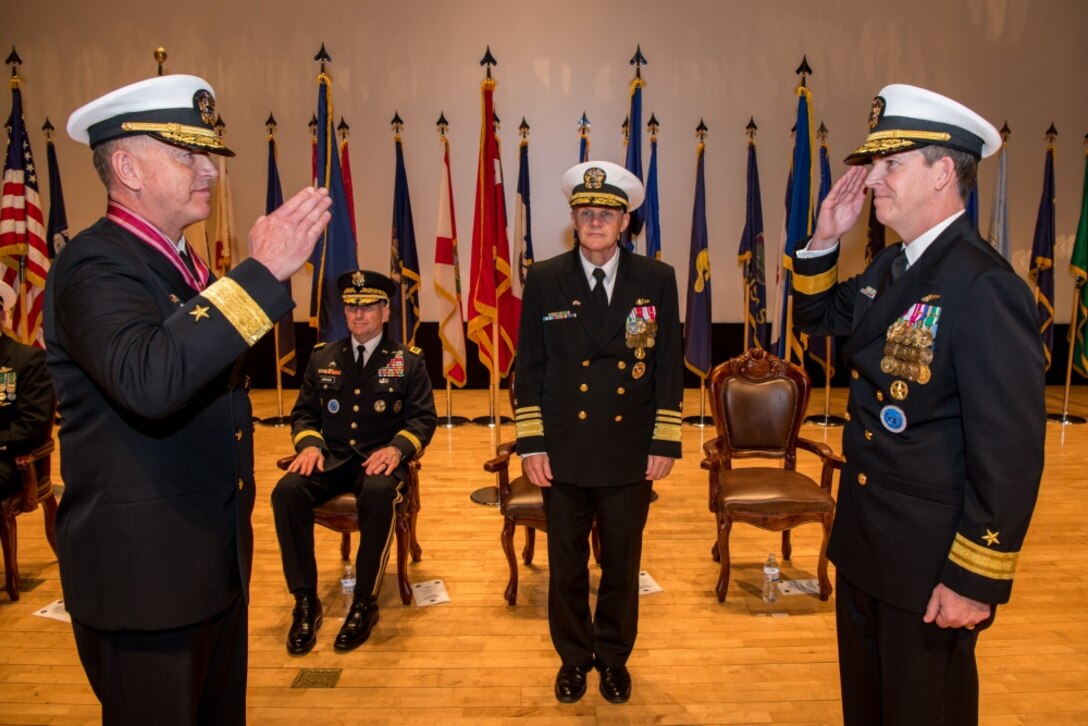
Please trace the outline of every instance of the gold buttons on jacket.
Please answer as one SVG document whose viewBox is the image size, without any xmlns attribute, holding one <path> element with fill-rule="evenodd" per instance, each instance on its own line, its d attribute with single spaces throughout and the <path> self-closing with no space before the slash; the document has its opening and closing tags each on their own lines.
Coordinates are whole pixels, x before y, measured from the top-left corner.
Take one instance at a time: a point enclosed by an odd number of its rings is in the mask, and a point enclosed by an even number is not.
<svg viewBox="0 0 1088 726">
<path fill-rule="evenodd" d="M 860 376 L 857 370 L 851 370 L 851 378 L 855 380 L 858 380 Z"/>
<path fill-rule="evenodd" d="M 355 395 L 359 395 L 361 393 L 361 389 L 357 388 L 353 390 Z"/>
<path fill-rule="evenodd" d="M 617 388 L 616 394 L 620 395 L 624 395 L 626 392 L 625 388 L 621 386 L 621 387 Z"/>
<path fill-rule="evenodd" d="M 881 401 L 881 403 L 884 399 L 884 394 L 880 391 L 876 391 L 875 396 L 877 401 Z"/>
<path fill-rule="evenodd" d="M 350 439 L 349 441 L 349 445 L 354 446 L 355 446 L 357 442 L 356 441 L 355 439 Z"/>
<path fill-rule="evenodd" d="M 357 405 L 353 405 L 353 412 L 358 412 L 359 410 L 359 406 Z"/>
<path fill-rule="evenodd" d="M 583 410 L 584 411 L 579 411 L 578 416 L 579 420 L 585 420 L 587 417 L 587 413 Z"/>
<path fill-rule="evenodd" d="M 358 423 L 353 421 L 350 426 L 351 429 L 357 429 L 358 427 Z"/>
<path fill-rule="evenodd" d="M 850 420 L 851 422 L 851 416 L 849 412 L 846 412 L 844 415 L 845 420 L 849 422 Z"/>
<path fill-rule="evenodd" d="M 585 383 L 582 383 L 579 387 L 580 391 L 584 392 L 588 391 L 589 386 Z"/>
<path fill-rule="evenodd" d="M 857 480 L 860 485 L 865 486 L 867 483 L 867 477 L 865 473 L 858 473 Z"/>
<path fill-rule="evenodd" d="M 244 486 L 244 482 L 242 479 L 238 479 L 237 483 L 237 487 L 239 491 L 243 490 Z"/>
<path fill-rule="evenodd" d="M 587 367 L 590 365 L 590 361 L 588 359 L 582 361 L 582 365 L 583 367 Z"/>
<path fill-rule="evenodd" d="M 618 423 L 623 421 L 623 416 L 621 415 L 616 415 L 614 419 L 614 421 Z"/>
<path fill-rule="evenodd" d="M 235 438 L 237 441 L 241 441 L 243 437 L 243 433 L 241 429 L 240 429 L 235 432 Z"/>
<path fill-rule="evenodd" d="M 872 440 L 874 434 L 870 431 L 864 431 L 864 436 L 867 441 Z"/>
<path fill-rule="evenodd" d="M 624 361 L 619 361 L 617 365 L 619 370 L 625 370 L 627 366 L 626 362 Z"/>
</svg>

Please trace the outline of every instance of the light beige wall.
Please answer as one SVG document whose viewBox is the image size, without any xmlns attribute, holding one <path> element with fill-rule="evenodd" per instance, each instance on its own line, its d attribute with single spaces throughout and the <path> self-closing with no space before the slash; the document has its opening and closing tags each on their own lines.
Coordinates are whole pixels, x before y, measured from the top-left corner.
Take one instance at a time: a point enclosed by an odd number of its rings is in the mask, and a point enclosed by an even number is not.
<svg viewBox="0 0 1088 726">
<path fill-rule="evenodd" d="M 449 118 L 456 207 L 463 261 L 468 259 L 480 122 L 480 59 L 488 43 L 499 62 L 495 72 L 509 207 L 513 209 L 518 124 L 523 116 L 530 122 L 534 236 L 538 259 L 565 250 L 568 214 L 557 187 L 561 172 L 577 161 L 576 121 L 585 110 L 592 122 L 592 156 L 622 162 L 620 126 L 626 114 L 632 55 L 638 42 L 647 58 L 644 116 L 654 111 L 661 122 L 659 150 L 664 259 L 678 268 L 681 287 L 686 282 L 694 174 L 695 128 L 701 117 L 707 123 L 707 188 L 715 321 L 738 321 L 741 305 L 736 250 L 744 222 L 745 124 L 752 115 L 759 126 L 759 155 L 769 266 L 777 258 L 798 62 L 805 53 L 816 74 L 810 79 L 816 120 L 827 124 L 836 177 L 844 154 L 863 137 L 870 100 L 889 81 L 919 84 L 957 98 L 995 122 L 1012 127 L 1009 194 L 1016 266 L 1025 271 L 1040 197 L 1045 129 L 1054 121 L 1060 133 L 1057 147 L 1058 319 L 1069 320 L 1071 282 L 1066 269 L 1080 209 L 1088 112 L 1083 70 L 1088 64 L 1088 4 L 1080 0 L 919 0 L 897 4 L 859 0 L 734 2 L 709 0 L 493 2 L 470 0 L 382 2 L 206 2 L 168 3 L 4 0 L 0 5 L 0 50 L 16 45 L 20 53 L 27 124 L 36 131 L 47 114 L 59 129 L 77 105 L 116 87 L 154 74 L 153 49 L 162 44 L 169 52 L 167 71 L 201 74 L 215 86 L 230 145 L 240 154 L 230 164 L 237 221 L 247 227 L 263 209 L 265 189 L 265 119 L 271 110 L 279 121 L 280 169 L 286 191 L 309 182 L 308 122 L 317 104 L 314 55 L 323 40 L 332 56 L 335 113 L 349 122 L 362 265 L 387 268 L 392 200 L 393 148 L 389 122 L 396 110 L 406 122 L 403 133 L 424 284 L 424 319 L 436 319 L 432 266 L 439 165 L 434 123 L 441 111 Z M 58 143 L 71 229 L 80 230 L 102 213 L 104 194 L 91 169 L 89 152 L 62 135 Z M 981 173 L 981 227 L 988 229 L 997 164 L 984 162 Z M 861 269 L 862 234 L 848 240 L 847 272 Z M 307 300 L 308 274 L 296 275 L 296 300 Z M 44 144 L 35 132 L 33 148 L 44 172 Z"/>
</svg>

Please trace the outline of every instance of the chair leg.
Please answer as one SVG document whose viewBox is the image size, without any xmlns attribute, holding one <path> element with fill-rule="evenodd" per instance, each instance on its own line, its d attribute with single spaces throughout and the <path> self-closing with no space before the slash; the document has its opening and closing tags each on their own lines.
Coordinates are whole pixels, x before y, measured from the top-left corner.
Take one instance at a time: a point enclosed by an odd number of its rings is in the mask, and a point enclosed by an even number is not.
<svg viewBox="0 0 1088 726">
<path fill-rule="evenodd" d="M 719 549 L 717 541 L 715 541 L 712 546 L 711 551 L 711 557 L 714 562 L 720 562 L 720 558 Z"/>
<path fill-rule="evenodd" d="M 526 566 L 531 565 L 535 554 L 535 538 L 536 532 L 535 528 L 528 526 L 524 526 L 525 544 L 522 553 L 522 557 L 523 561 Z"/>
<path fill-rule="evenodd" d="M 729 539 L 732 523 L 731 518 L 725 517 L 719 520 L 718 529 L 718 549 L 721 565 L 719 579 L 715 589 L 718 600 L 721 604 L 725 601 L 728 588 L 730 572 L 730 562 Z"/>
<path fill-rule="evenodd" d="M 58 504 L 54 495 L 50 494 L 47 498 L 42 501 L 45 532 L 47 540 L 56 557 L 57 551 L 55 529 L 55 521 Z"/>
<path fill-rule="evenodd" d="M 601 549 L 599 532 L 595 521 L 591 528 L 590 537 L 591 550 L 593 555 L 594 560 L 599 566 L 601 559 L 600 551 Z"/>
<path fill-rule="evenodd" d="M 411 531 L 410 523 L 406 518 L 396 517 L 395 532 L 397 555 L 397 580 L 402 603 L 407 606 L 412 603 L 412 591 L 407 572 L 408 554 Z"/>
<path fill-rule="evenodd" d="M 508 563 L 510 575 L 504 596 L 510 606 L 516 604 L 518 584 L 518 569 L 514 549 L 513 540 L 516 529 L 516 521 L 511 517 L 505 517 L 504 526 L 500 537 L 500 541 Z M 527 538 L 533 530 L 526 526 Z"/>
<path fill-rule="evenodd" d="M 828 567 L 827 548 L 835 514 L 832 512 L 824 516 L 821 523 L 823 528 L 823 537 L 820 550 L 818 564 L 818 578 L 820 589 L 820 601 L 827 601 L 832 593 L 832 587 L 828 575 Z"/>
<path fill-rule="evenodd" d="M 416 528 L 418 512 L 412 511 L 409 516 L 409 530 L 410 536 L 409 547 L 409 551 L 412 562 L 416 563 L 420 561 L 422 557 L 422 549 L 418 541 Z"/>
<path fill-rule="evenodd" d="M 791 529 L 787 529 L 782 532 L 782 551 L 783 561 L 790 561 L 792 554 Z"/>
<path fill-rule="evenodd" d="M 4 516 L 0 522 L 0 542 L 2 546 L 6 580 L 6 588 L 11 601 L 18 601 L 20 597 L 17 563 L 17 541 L 15 516 Z"/>
<path fill-rule="evenodd" d="M 345 561 L 351 561 L 351 534 L 345 531 L 342 535 L 340 551 L 342 560 Z"/>
</svg>

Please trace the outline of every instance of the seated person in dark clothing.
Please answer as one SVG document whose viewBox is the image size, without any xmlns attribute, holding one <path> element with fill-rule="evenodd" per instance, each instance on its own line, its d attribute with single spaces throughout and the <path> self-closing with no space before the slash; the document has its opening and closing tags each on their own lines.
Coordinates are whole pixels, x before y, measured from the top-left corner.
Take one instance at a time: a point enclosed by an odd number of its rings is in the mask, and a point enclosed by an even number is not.
<svg viewBox="0 0 1088 726">
<path fill-rule="evenodd" d="M 338 281 L 350 336 L 333 344 L 319 344 L 312 353 L 292 415 L 292 440 L 298 455 L 272 493 L 272 504 L 287 586 L 297 599 L 287 640 L 287 652 L 299 656 L 312 650 L 322 619 L 322 606 L 317 594 L 317 571 L 314 550 L 314 507 L 343 492 L 355 492 L 361 535 L 356 560 L 357 581 L 353 602 L 333 646 L 342 653 L 365 643 L 378 619 L 377 597 L 393 537 L 395 509 L 405 495 L 408 461 L 423 450 L 433 436 L 437 421 L 431 384 L 420 348 L 397 343 L 384 335 L 384 325 L 390 319 L 389 300 L 399 292 L 390 278 L 375 272 L 358 270 L 343 274 Z"/>
<path fill-rule="evenodd" d="M 0 296 L 3 306 L 3 327 L 5 332 L 0 332 L 0 498 L 5 498 L 19 491 L 21 484 L 16 474 L 14 458 L 30 451 L 43 443 L 50 437 L 55 406 L 55 398 L 51 380 L 45 366 L 45 354 L 43 349 L 23 344 L 6 333 L 12 326 L 16 294 L 8 284 L 0 281 Z"/>
</svg>

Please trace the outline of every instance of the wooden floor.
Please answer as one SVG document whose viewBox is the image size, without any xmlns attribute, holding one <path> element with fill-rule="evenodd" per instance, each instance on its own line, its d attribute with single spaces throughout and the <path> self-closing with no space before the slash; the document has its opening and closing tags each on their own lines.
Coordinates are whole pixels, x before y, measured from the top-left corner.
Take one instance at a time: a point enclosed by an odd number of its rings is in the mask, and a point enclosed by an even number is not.
<svg viewBox="0 0 1088 726">
<path fill-rule="evenodd" d="M 249 722 L 253 724 L 517 723 L 832 724 L 840 722 L 833 605 L 808 596 L 783 597 L 770 618 L 759 597 L 762 561 L 778 544 L 778 535 L 738 524 L 733 533 L 734 575 L 725 605 L 712 595 L 718 571 L 709 554 L 715 528 L 707 506 L 707 476 L 698 467 L 704 430 L 684 426 L 684 459 L 662 483 L 646 529 L 643 566 L 665 591 L 642 597 L 639 641 L 629 663 L 635 679 L 632 700 L 624 706 L 609 705 L 597 694 L 594 674 L 586 697 L 578 705 L 558 705 L 551 690 L 558 661 L 548 638 L 545 606 L 547 589 L 546 548 L 540 541 L 535 565 L 522 569 L 519 603 L 511 608 L 502 598 L 508 571 L 499 544 L 501 521 L 496 509 L 471 503 L 469 492 L 492 483 L 479 467 L 494 446 L 492 429 L 471 425 L 438 431 L 423 460 L 420 535 L 424 560 L 409 567 L 412 582 L 442 579 L 452 602 L 432 607 L 402 606 L 396 593 L 393 560 L 381 593 L 381 620 L 370 642 L 351 654 L 336 654 L 330 645 L 343 616 L 337 538 L 319 527 L 320 592 L 327 614 L 316 650 L 301 659 L 287 655 L 284 645 L 292 601 L 283 584 L 268 495 L 276 480 L 275 459 L 290 449 L 287 429 L 257 427 L 258 502 L 254 517 L 256 547 L 250 618 Z M 980 639 L 981 711 L 984 724 L 1088 724 L 1088 475 L 1088 426 L 1052 426 L 1048 428 L 1046 472 L 1033 526 L 1021 557 L 1012 604 L 1000 609 L 996 625 Z M 40 512 L 19 517 L 20 575 L 31 583 L 17 604 L 0 594 L 0 724 L 96 723 L 100 710 L 80 668 L 69 625 L 32 614 L 61 596 L 57 564 L 44 539 Z M 783 567 L 783 578 L 814 577 L 819 528 L 811 524 L 796 531 L 793 561 Z M 301 668 L 342 670 L 334 688 L 291 688 Z M 485 391 L 454 392 L 454 412 L 472 417 L 488 412 Z M 840 430 L 806 425 L 802 434 L 840 448 Z M 266 417 L 276 414 L 275 392 L 254 392 L 256 415 Z M 1088 414 L 1088 388 L 1074 389 L 1071 413 Z M 699 411 L 698 391 L 688 390 L 686 411 Z M 1050 410 L 1061 410 L 1061 390 L 1051 389 Z M 834 391 L 831 409 L 841 413 L 845 393 Z M 823 411 L 823 396 L 817 390 L 811 411 Z M 446 411 L 444 392 L 438 392 L 438 411 Z"/>
</svg>

